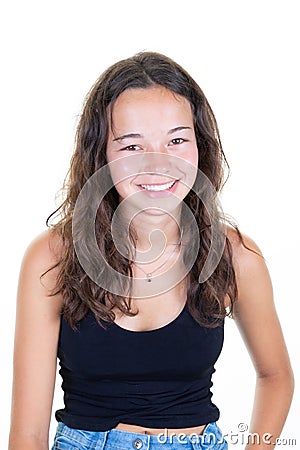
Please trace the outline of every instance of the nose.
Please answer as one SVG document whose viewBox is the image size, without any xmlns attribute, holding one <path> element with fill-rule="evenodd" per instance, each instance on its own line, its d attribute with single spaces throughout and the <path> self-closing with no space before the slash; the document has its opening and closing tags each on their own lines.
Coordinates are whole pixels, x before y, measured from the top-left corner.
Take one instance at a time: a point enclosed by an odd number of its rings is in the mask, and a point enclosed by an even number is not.
<svg viewBox="0 0 300 450">
<path fill-rule="evenodd" d="M 141 163 L 141 171 L 149 173 L 165 174 L 170 172 L 172 165 L 171 157 L 167 153 L 157 152 L 144 152 Z"/>
</svg>

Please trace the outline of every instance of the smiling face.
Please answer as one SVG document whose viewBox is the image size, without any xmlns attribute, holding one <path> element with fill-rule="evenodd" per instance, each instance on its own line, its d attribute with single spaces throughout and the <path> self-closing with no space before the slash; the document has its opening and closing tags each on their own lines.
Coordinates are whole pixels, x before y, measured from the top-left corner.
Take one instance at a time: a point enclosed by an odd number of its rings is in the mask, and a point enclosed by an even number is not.
<svg viewBox="0 0 300 450">
<path fill-rule="evenodd" d="M 117 99 L 113 108 L 112 119 L 113 123 L 110 127 L 107 146 L 107 163 L 114 163 L 111 167 L 111 173 L 121 201 L 138 192 L 144 191 L 145 199 L 158 199 L 165 198 L 174 194 L 181 200 L 187 195 L 195 179 L 198 165 L 198 151 L 194 129 L 193 115 L 190 104 L 187 99 L 161 86 L 154 86 L 146 89 L 126 89 Z M 133 155 L 139 158 L 128 157 Z"/>
</svg>

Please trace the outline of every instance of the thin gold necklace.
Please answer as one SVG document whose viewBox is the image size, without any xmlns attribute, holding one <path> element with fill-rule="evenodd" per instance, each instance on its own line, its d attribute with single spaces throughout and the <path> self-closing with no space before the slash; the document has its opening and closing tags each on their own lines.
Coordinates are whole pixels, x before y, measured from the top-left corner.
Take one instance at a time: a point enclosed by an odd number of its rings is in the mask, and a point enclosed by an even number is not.
<svg viewBox="0 0 300 450">
<path fill-rule="evenodd" d="M 139 268 L 146 276 L 147 277 L 146 281 L 148 282 L 152 282 L 152 278 L 153 274 L 167 263 L 171 257 L 175 252 L 177 248 L 181 243 L 182 239 L 182 232 L 179 240 L 177 244 L 174 244 L 175 246 L 173 250 L 170 254 L 166 261 L 165 261 L 159 266 L 151 272 L 146 272 L 138 265 L 134 262 L 135 266 Z"/>
</svg>

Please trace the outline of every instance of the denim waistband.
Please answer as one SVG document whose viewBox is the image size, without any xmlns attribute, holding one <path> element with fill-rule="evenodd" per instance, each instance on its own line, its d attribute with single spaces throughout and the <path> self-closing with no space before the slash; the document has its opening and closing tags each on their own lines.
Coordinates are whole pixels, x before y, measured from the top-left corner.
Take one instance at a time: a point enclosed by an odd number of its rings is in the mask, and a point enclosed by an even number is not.
<svg viewBox="0 0 300 450">
<path fill-rule="evenodd" d="M 70 428 L 62 422 L 59 422 L 57 428 L 52 450 L 58 449 L 65 450 L 130 450 L 187 450 L 189 449 L 194 450 L 211 449 L 228 450 L 228 443 L 222 437 L 222 433 L 216 422 L 209 423 L 202 434 L 192 433 L 188 434 L 180 433 L 176 434 L 171 432 L 166 428 L 164 433 L 153 435 L 132 432 L 116 429 L 105 431 L 96 432 Z"/>
</svg>

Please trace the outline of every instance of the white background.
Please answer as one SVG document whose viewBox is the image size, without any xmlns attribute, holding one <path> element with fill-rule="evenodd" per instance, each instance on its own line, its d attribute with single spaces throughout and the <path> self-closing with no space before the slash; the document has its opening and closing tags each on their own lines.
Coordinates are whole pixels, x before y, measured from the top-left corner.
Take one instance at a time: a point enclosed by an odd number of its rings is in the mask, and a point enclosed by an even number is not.
<svg viewBox="0 0 300 450">
<path fill-rule="evenodd" d="M 2 2 L 1 21 L 1 181 L 1 270 L 2 316 L 0 332 L 1 358 L 1 414 L 0 449 L 6 448 L 9 428 L 15 303 L 18 275 L 22 257 L 29 242 L 45 228 L 45 219 L 60 204 L 55 198 L 68 168 L 73 146 L 75 129 L 84 97 L 95 80 L 109 65 L 142 50 L 159 51 L 173 58 L 189 71 L 205 92 L 218 120 L 225 153 L 231 168 L 231 174 L 221 196 L 223 210 L 234 218 L 242 231 L 255 240 L 265 255 L 273 283 L 275 300 L 297 380 L 299 376 L 299 258 L 299 78 L 299 19 L 297 1 L 176 1 L 57 1 L 16 1 Z M 255 376 L 250 359 L 233 321 L 227 319 L 225 344 L 214 375 L 213 399 L 221 411 L 220 425 L 224 432 L 237 432 L 238 423 L 249 423 L 254 388 Z M 299 392 L 296 388 L 293 404 L 281 437 L 300 439 L 299 426 Z M 61 381 L 58 376 L 50 438 L 52 442 L 55 425 L 54 411 L 62 406 Z M 284 445 L 285 450 L 296 446 Z M 236 444 L 232 449 L 243 448 Z"/>
</svg>

